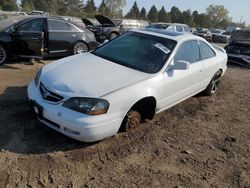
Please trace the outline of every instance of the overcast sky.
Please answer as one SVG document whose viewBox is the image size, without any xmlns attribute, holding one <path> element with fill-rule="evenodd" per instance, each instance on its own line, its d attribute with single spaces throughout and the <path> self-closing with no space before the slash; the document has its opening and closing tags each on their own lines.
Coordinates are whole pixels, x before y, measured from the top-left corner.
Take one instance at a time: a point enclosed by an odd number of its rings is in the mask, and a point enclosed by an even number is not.
<svg viewBox="0 0 250 188">
<path fill-rule="evenodd" d="M 180 10 L 184 10 L 191 9 L 192 11 L 196 10 L 200 12 L 205 12 L 207 7 L 211 4 L 216 5 L 223 5 L 229 10 L 230 14 L 230 15 L 233 19 L 234 22 L 240 22 L 242 15 L 242 21 L 246 21 L 247 24 L 250 24 L 250 0 L 137 0 L 137 1 L 139 8 L 145 7 L 148 12 L 149 10 L 154 3 L 159 10 L 163 5 L 168 12 L 170 10 L 172 6 L 177 6 Z M 134 2 L 134 0 L 127 0 L 126 6 L 124 8 L 122 13 L 126 14 L 132 6 Z M 96 6 L 99 6 L 102 0 L 95 0 Z M 85 3 L 88 0 L 84 0 Z M 20 0 L 17 1 L 20 2 Z"/>
</svg>

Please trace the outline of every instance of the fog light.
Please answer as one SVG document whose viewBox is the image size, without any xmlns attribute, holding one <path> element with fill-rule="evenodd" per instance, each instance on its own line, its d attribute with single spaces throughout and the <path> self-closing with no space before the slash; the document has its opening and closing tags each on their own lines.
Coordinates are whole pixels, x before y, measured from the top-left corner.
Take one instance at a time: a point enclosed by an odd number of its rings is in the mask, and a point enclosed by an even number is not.
<svg viewBox="0 0 250 188">
<path fill-rule="evenodd" d="M 80 132 L 74 131 L 65 127 L 64 126 L 64 131 L 70 134 L 79 135 L 80 135 Z"/>
</svg>

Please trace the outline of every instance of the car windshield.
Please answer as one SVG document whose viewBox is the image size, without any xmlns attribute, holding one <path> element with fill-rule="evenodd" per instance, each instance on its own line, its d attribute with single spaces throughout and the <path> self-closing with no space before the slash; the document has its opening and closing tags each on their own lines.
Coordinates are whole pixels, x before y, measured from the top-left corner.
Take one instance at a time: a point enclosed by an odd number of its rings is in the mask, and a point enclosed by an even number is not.
<svg viewBox="0 0 250 188">
<path fill-rule="evenodd" d="M 104 45 L 92 53 L 100 57 L 121 65 L 137 70 L 148 73 L 157 73 L 163 67 L 173 50 L 176 45 L 176 41 L 156 36 L 152 36 L 152 35 L 135 32 L 127 32 L 119 37 Z"/>
</svg>

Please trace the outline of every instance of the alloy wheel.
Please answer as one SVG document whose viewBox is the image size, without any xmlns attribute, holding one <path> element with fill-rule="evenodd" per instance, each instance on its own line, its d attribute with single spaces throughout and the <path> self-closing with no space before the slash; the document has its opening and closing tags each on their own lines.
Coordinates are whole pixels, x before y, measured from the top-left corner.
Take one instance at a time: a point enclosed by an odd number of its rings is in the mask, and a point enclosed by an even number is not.
<svg viewBox="0 0 250 188">
<path fill-rule="evenodd" d="M 74 54 L 79 54 L 83 53 L 88 52 L 88 47 L 85 43 L 79 42 L 75 44 L 73 51 Z"/>
<path fill-rule="evenodd" d="M 217 89 L 221 79 L 221 72 L 219 72 L 221 71 L 217 72 L 212 82 L 211 91 L 212 94 L 216 92 Z"/>
<path fill-rule="evenodd" d="M 3 64 L 5 62 L 7 55 L 5 50 L 1 45 L 0 48 L 0 64 Z"/>
</svg>

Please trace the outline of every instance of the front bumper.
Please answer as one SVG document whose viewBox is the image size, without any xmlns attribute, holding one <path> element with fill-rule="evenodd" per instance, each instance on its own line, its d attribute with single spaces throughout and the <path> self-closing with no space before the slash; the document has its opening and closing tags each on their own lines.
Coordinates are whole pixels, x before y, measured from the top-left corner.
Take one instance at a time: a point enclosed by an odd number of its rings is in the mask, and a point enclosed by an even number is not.
<svg viewBox="0 0 250 188">
<path fill-rule="evenodd" d="M 32 80 L 28 87 L 28 96 L 29 100 L 33 103 L 33 107 L 37 114 L 39 119 L 42 123 L 55 130 L 67 136 L 80 141 L 85 142 L 93 142 L 98 141 L 116 134 L 120 127 L 121 123 L 123 119 L 122 115 L 118 113 L 113 114 L 109 114 L 99 115 L 95 116 L 87 115 L 73 111 L 62 106 L 62 102 L 58 104 L 54 104 L 44 101 L 38 89 L 35 84 Z"/>
</svg>

